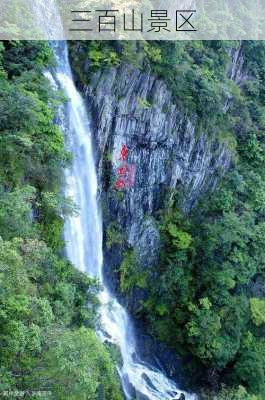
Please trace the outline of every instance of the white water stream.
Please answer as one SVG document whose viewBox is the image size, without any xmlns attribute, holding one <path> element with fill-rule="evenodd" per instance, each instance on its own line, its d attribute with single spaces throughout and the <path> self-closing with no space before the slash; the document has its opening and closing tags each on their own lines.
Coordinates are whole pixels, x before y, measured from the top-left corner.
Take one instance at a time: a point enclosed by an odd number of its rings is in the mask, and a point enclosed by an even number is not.
<svg viewBox="0 0 265 400">
<path fill-rule="evenodd" d="M 119 372 L 127 399 L 131 399 L 131 385 L 140 393 L 144 395 L 151 400 L 168 400 L 178 398 L 182 392 L 178 390 L 174 382 L 166 377 L 162 372 L 142 362 L 136 350 L 134 328 L 126 311 L 110 293 L 104 281 L 102 269 L 103 263 L 102 240 L 102 223 L 97 198 L 98 186 L 94 160 L 90 125 L 86 109 L 83 101 L 74 84 L 68 58 L 66 42 L 60 42 L 58 46 L 54 46 L 58 63 L 56 78 L 60 86 L 65 92 L 69 100 L 67 107 L 69 122 L 67 137 L 69 142 L 69 149 L 73 156 L 72 168 L 65 171 L 66 181 L 66 195 L 72 198 L 79 209 L 79 214 L 68 218 L 65 225 L 65 233 L 66 249 L 68 258 L 78 269 L 95 277 L 101 282 L 103 289 L 100 295 L 100 303 L 101 328 L 98 333 L 101 339 L 114 343 L 119 346 L 122 357 L 123 365 Z M 187 400 L 195 399 L 195 395 L 185 394 Z"/>
<path fill-rule="evenodd" d="M 116 344 L 120 350 L 123 364 L 119 372 L 125 396 L 127 400 L 135 399 L 133 387 L 139 399 L 158 400 L 168 400 L 179 399 L 181 393 L 185 394 L 185 400 L 195 400 L 197 396 L 180 391 L 172 380 L 168 379 L 164 373 L 141 360 L 141 355 L 137 352 L 134 327 L 126 311 L 109 291 L 103 275 L 102 226 L 101 216 L 97 198 L 98 188 L 89 118 L 83 101 L 75 86 L 73 79 L 68 57 L 68 51 L 66 42 L 61 41 L 51 43 L 57 60 L 57 66 L 53 74 L 49 72 L 46 73 L 52 84 L 63 90 L 69 99 L 67 105 L 64 109 L 64 118 L 61 118 L 61 125 L 65 133 L 68 150 L 73 154 L 73 160 L 71 168 L 65 171 L 66 185 L 66 195 L 72 198 L 79 210 L 78 215 L 72 216 L 67 219 L 64 232 L 67 257 L 78 269 L 98 279 L 104 288 L 100 294 L 100 313 L 101 327 L 97 333 L 102 340 Z M 40 0 L 37 4 L 42 6 L 41 11 L 36 12 L 40 25 L 43 24 L 43 29 L 50 29 L 50 25 L 46 27 L 43 16 L 45 9 L 49 8 L 49 14 L 56 15 L 54 0 Z M 56 29 L 62 29 L 58 18 Z M 36 11 L 36 2 L 33 7 Z"/>
</svg>

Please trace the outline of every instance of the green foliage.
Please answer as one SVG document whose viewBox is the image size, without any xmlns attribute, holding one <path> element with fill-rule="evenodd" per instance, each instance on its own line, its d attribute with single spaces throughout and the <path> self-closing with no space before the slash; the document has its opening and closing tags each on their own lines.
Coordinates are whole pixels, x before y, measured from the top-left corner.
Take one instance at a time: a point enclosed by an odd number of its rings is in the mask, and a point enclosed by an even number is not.
<svg viewBox="0 0 265 400">
<path fill-rule="evenodd" d="M 108 249 L 110 249 L 115 245 L 122 246 L 124 241 L 124 238 L 122 233 L 120 230 L 119 226 L 115 223 L 110 223 L 107 229 L 106 236 L 107 234 L 106 245 Z"/>
<path fill-rule="evenodd" d="M 265 323 L 265 299 L 251 298 L 250 301 L 251 317 L 255 325 L 260 326 Z"/>
<path fill-rule="evenodd" d="M 130 292 L 133 288 L 138 287 L 143 289 L 146 285 L 146 281 L 147 273 L 141 270 L 135 254 L 133 250 L 128 250 L 125 254 L 119 270 L 120 274 L 120 288 L 122 292 Z"/>
<path fill-rule="evenodd" d="M 29 42 L 25 48 L 21 45 L 12 47 L 9 42 L 5 42 L 6 49 L 4 53 L 3 66 L 5 73 L 5 78 L 0 80 L 0 111 L 1 115 L 0 130 L 0 151 L 1 155 L 0 162 L 1 171 L 0 176 L 0 183 L 9 187 L 13 187 L 22 183 L 25 176 L 31 185 L 41 187 L 54 185 L 60 182 L 59 166 L 63 166 L 67 159 L 67 154 L 64 149 L 63 142 L 63 137 L 57 126 L 53 125 L 54 113 L 59 102 L 59 97 L 51 90 L 48 82 L 41 72 L 44 63 L 40 55 L 42 61 L 38 61 L 37 50 L 41 45 L 37 42 L 31 47 L 36 50 L 29 51 L 28 57 L 26 52 Z M 42 47 L 46 47 L 43 42 Z M 34 58 L 33 62 L 30 57 Z"/>
<path fill-rule="evenodd" d="M 74 331 L 66 331 L 59 329 L 56 330 L 49 335 L 49 349 L 45 354 L 42 362 L 36 362 L 36 371 L 29 380 L 30 385 L 33 379 L 34 385 L 42 387 L 48 385 L 54 397 L 59 400 L 69 399 L 76 400 L 83 399 L 96 400 L 100 399 L 105 400 L 122 400 L 121 390 L 118 383 L 117 374 L 115 367 L 104 345 L 99 342 L 94 332 L 89 329 L 81 328 Z"/>
<path fill-rule="evenodd" d="M 69 263 L 56 257 L 44 243 L 34 239 L 14 239 L 8 242 L 0 239 L 0 282 L 1 286 L 0 297 L 1 311 L 0 315 L 1 323 L 0 335 L 2 346 L 0 351 L 1 365 L 11 372 L 12 377 L 31 376 L 36 360 L 42 359 L 47 349 L 47 332 L 54 330 L 56 326 L 69 327 L 78 327 L 83 324 L 93 326 L 97 303 L 95 285 L 92 279 L 84 276 L 73 268 Z M 88 300 L 93 308 L 87 309 Z"/>
<path fill-rule="evenodd" d="M 89 58 L 95 69 L 105 67 L 104 52 L 115 51 L 122 62 L 132 64 L 144 72 L 150 71 L 167 84 L 172 94 L 172 98 L 176 105 L 197 121 L 197 132 L 205 131 L 214 143 L 215 139 L 231 150 L 234 163 L 233 167 L 214 194 L 206 194 L 190 215 L 183 215 L 179 208 L 171 202 L 170 209 L 163 212 L 159 218 L 161 237 L 160 263 L 144 274 L 131 252 L 125 255 L 120 271 L 120 286 L 122 292 L 131 292 L 137 286 L 144 287 L 148 295 L 141 312 L 150 325 L 152 333 L 182 354 L 192 354 L 196 370 L 201 370 L 200 377 L 206 374 L 206 370 L 214 370 L 221 380 L 233 382 L 234 388 L 225 388 L 219 392 L 219 398 L 263 398 L 265 388 L 263 376 L 264 362 L 262 342 L 264 318 L 264 298 L 255 292 L 255 283 L 257 278 L 264 282 L 265 277 L 264 248 L 265 222 L 265 151 L 264 138 L 265 116 L 264 104 L 265 96 L 265 55 L 263 42 L 241 42 L 241 53 L 244 60 L 243 68 L 245 77 L 239 86 L 228 77 L 230 51 L 238 47 L 239 42 L 215 41 L 154 41 L 150 42 L 108 42 L 99 44 L 82 44 L 71 54 L 82 54 L 84 64 Z M 148 110 L 153 99 L 138 98 L 138 107 Z M 246 336 L 252 337 L 252 344 L 246 345 Z M 224 111 L 225 104 L 229 104 L 229 112 Z M 168 112 L 165 105 L 163 111 Z"/>
<path fill-rule="evenodd" d="M 11 192 L 6 191 L 2 188 L 0 195 L 0 229 L 1 235 L 4 239 L 8 240 L 14 236 L 31 237 L 34 231 L 34 225 L 32 222 L 32 206 L 36 192 L 35 188 L 26 185 L 21 188 L 16 189 Z"/>
<path fill-rule="evenodd" d="M 209 42 L 198 41 L 174 42 L 158 41 L 156 42 L 147 42 L 144 46 L 144 67 L 148 66 L 151 70 L 167 83 L 175 100 L 180 106 L 184 106 L 189 113 L 197 113 L 201 122 L 208 131 L 214 130 L 214 124 L 218 120 L 224 124 L 224 120 L 223 105 L 226 97 L 235 93 L 235 85 L 227 78 L 226 69 L 228 58 L 227 49 L 235 43 L 222 41 Z M 228 124 L 226 129 L 230 130 Z"/>
<path fill-rule="evenodd" d="M 174 101 L 187 112 L 191 114 L 197 113 L 200 120 L 200 124 L 208 133 L 219 135 L 220 126 L 222 126 L 222 136 L 220 133 L 220 140 L 227 141 L 231 147 L 235 147 L 231 131 L 231 124 L 225 117 L 223 107 L 227 98 L 234 96 L 240 97 L 240 92 L 235 84 L 228 79 L 227 74 L 228 51 L 232 46 L 236 46 L 236 42 L 216 41 L 151 41 L 147 42 L 121 41 L 108 41 L 98 42 L 71 42 L 71 54 L 74 67 L 80 81 L 87 84 L 90 75 L 95 69 L 113 66 L 118 66 L 120 62 L 129 63 L 145 72 L 146 70 L 151 71 L 166 82 L 172 93 Z M 264 118 L 261 111 L 260 119 Z M 92 68 L 87 68 L 89 63 Z"/>
<path fill-rule="evenodd" d="M 167 228 L 169 233 L 173 239 L 172 241 L 173 245 L 177 248 L 181 250 L 184 250 L 190 247 L 192 240 L 192 239 L 191 235 L 186 232 L 181 230 L 177 228 L 177 226 L 171 223 L 170 222 Z"/>
<path fill-rule="evenodd" d="M 265 393 L 265 347 L 264 338 L 260 340 L 252 336 L 252 340 L 249 340 L 246 344 L 244 343 L 237 359 L 233 370 L 231 373 L 232 380 L 233 379 L 240 382 L 251 392 L 264 397 Z"/>
<path fill-rule="evenodd" d="M 119 60 L 118 54 L 110 48 L 105 47 L 100 45 L 102 44 L 101 43 L 97 41 L 92 41 L 88 51 L 88 57 L 91 63 L 91 66 L 96 68 L 100 67 L 109 66 L 115 66 L 119 65 L 120 61 Z"/>
<path fill-rule="evenodd" d="M 265 307 L 264 293 L 257 288 L 257 281 L 264 285 L 265 274 L 264 251 L 265 221 L 265 155 L 264 136 L 265 60 L 264 43 L 243 42 L 242 47 L 245 68 L 252 77 L 237 88 L 226 78 L 227 50 L 231 44 L 217 42 L 155 43 L 151 44 L 162 51 L 162 60 L 155 64 L 149 59 L 150 68 L 169 83 L 173 92 L 181 93 L 185 107 L 196 113 L 202 128 L 207 112 L 207 123 L 210 130 L 213 122 L 222 127 L 219 133 L 219 140 L 229 144 L 234 154 L 235 164 L 214 193 L 205 195 L 190 214 L 184 216 L 175 204 L 160 215 L 161 248 L 159 265 L 151 269 L 146 281 L 146 286 L 149 296 L 143 307 L 142 315 L 149 323 L 153 333 L 174 348 L 181 354 L 193 354 L 194 371 L 202 371 L 198 378 L 205 378 L 206 371 L 213 371 L 221 381 L 231 384 L 233 388 L 225 387 L 217 394 L 211 393 L 204 398 L 211 399 L 263 399 L 265 395 L 264 321 Z M 222 111 L 226 96 L 232 98 L 228 115 Z"/>
<path fill-rule="evenodd" d="M 140 97 L 137 98 L 138 105 L 140 109 L 149 109 L 151 107 L 151 103 L 147 101 L 149 100 L 145 99 L 144 99 Z"/>
<path fill-rule="evenodd" d="M 119 44 L 122 44 L 122 60 L 131 65 L 132 65 L 137 68 L 141 68 L 145 55 L 145 54 L 143 50 L 143 41 L 121 41 L 123 42 L 119 42 Z"/>
<path fill-rule="evenodd" d="M 162 59 L 161 50 L 157 47 L 151 45 L 150 43 L 146 42 L 145 41 L 144 47 L 144 51 L 146 56 L 147 56 L 151 63 L 162 63 Z"/>
<path fill-rule="evenodd" d="M 238 43 L 233 42 L 205 41 L 130 43 L 129 42 L 71 42 L 72 61 L 78 78 L 82 84 L 87 84 L 92 73 L 98 69 L 118 66 L 120 62 L 128 62 L 145 71 L 150 71 L 166 82 L 178 107 L 182 108 L 197 120 L 197 131 L 203 130 L 233 150 L 235 164 L 215 193 L 206 195 L 190 215 L 184 215 L 175 204 L 160 215 L 161 248 L 159 265 L 144 272 L 131 249 L 126 253 L 119 270 L 121 291 L 131 293 L 135 287 L 144 288 L 148 296 L 143 306 L 142 315 L 150 325 L 152 333 L 183 354 L 192 354 L 194 367 L 204 377 L 209 369 L 232 387 L 222 387 L 218 394 L 206 393 L 204 399 L 261 400 L 265 394 L 264 296 L 256 290 L 256 280 L 265 280 L 264 246 L 265 224 L 265 150 L 264 139 L 265 61 L 264 42 L 243 42 L 242 49 L 245 69 L 250 77 L 237 86 L 227 76 L 229 50 Z M 62 98 L 61 94 L 52 91 L 41 71 L 53 61 L 47 44 L 39 42 L 0 42 L 0 230 L 0 302 L 1 376 L 0 389 L 36 387 L 51 387 L 55 398 L 120 399 L 120 390 L 116 382 L 114 368 L 106 350 L 97 340 L 91 330 L 83 327 L 93 328 L 97 306 L 95 282 L 78 272 L 59 255 L 62 247 L 61 234 L 64 214 L 75 211 L 70 203 L 60 195 L 61 169 L 69 160 L 69 155 L 65 152 L 62 133 L 53 123 L 56 109 Z M 122 239 L 119 231 L 112 225 L 107 234 L 107 246 L 121 245 Z M 151 99 L 139 99 L 139 106 L 147 110 L 151 105 Z M 229 114 L 223 111 L 227 98 L 230 102 Z"/>
<path fill-rule="evenodd" d="M 62 230 L 65 215 L 77 212 L 71 201 L 61 195 L 62 169 L 71 159 L 64 148 L 63 134 L 53 122 L 57 108 L 63 99 L 60 93 L 54 91 L 43 74 L 43 70 L 52 64 L 51 51 L 46 42 L 0 42 L 0 259 L 0 372 L 1 376 L 0 391 L 43 391 L 43 395 L 31 398 L 75 399 L 118 400 L 122 398 L 114 363 L 105 348 L 98 340 L 93 332 L 97 318 L 98 298 L 98 283 L 76 270 L 62 255 Z"/>
<path fill-rule="evenodd" d="M 87 84 L 92 73 L 96 71 L 101 68 L 106 68 L 117 67 L 120 63 L 120 56 L 117 51 L 115 47 L 111 42 L 103 41 L 73 41 L 69 43 L 70 49 L 70 55 L 72 59 L 72 63 L 79 80 L 83 84 Z"/>
<path fill-rule="evenodd" d="M 199 306 L 189 305 L 190 316 L 189 321 L 185 326 L 187 334 L 187 341 L 193 354 L 194 354 L 204 363 L 216 366 L 220 368 L 224 367 L 236 353 L 238 351 L 240 344 L 240 326 L 242 326 L 241 316 L 235 316 L 235 319 L 239 325 L 232 330 L 230 325 L 230 321 L 233 314 L 233 310 L 232 306 L 223 308 L 221 313 L 218 314 L 207 298 L 199 300 Z M 234 305 L 234 312 L 240 312 L 237 308 L 238 304 Z"/>
<path fill-rule="evenodd" d="M 249 394 L 243 386 L 240 386 L 236 388 L 231 389 L 224 386 L 223 386 L 219 393 L 217 393 L 219 394 L 207 392 L 209 393 L 202 393 L 202 400 L 260 400 L 257 396 Z"/>
<path fill-rule="evenodd" d="M 41 204 L 40 210 L 41 224 L 40 226 L 42 235 L 45 239 L 47 243 L 50 247 L 56 251 L 61 250 L 64 244 L 62 238 L 62 234 L 64 223 L 63 216 L 75 215 L 78 211 L 71 199 L 67 199 L 59 193 L 49 192 L 43 192 L 41 198 Z"/>
</svg>

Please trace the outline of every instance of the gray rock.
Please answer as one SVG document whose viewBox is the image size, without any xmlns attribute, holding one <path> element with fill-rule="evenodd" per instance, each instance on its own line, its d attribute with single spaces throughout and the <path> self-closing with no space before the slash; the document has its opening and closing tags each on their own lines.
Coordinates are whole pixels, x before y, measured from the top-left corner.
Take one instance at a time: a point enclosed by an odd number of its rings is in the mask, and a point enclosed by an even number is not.
<svg viewBox="0 0 265 400">
<path fill-rule="evenodd" d="M 104 164 L 104 158 L 107 154 L 112 160 L 108 173 L 114 180 L 116 169 L 119 164 L 121 145 L 125 143 L 129 150 L 128 163 L 136 165 L 136 178 L 134 186 L 115 198 L 113 187 L 104 185 L 106 203 L 106 208 L 111 215 L 112 220 L 117 221 L 124 231 L 129 243 L 140 256 L 143 264 L 155 263 L 159 241 L 158 230 L 152 222 L 146 219 L 162 208 L 166 192 L 177 191 L 180 183 L 184 190 L 183 208 L 188 211 L 206 190 L 214 188 L 219 178 L 229 167 L 231 159 L 230 153 L 223 144 L 218 144 L 216 139 L 211 139 L 202 132 L 199 136 L 196 132 L 196 119 L 188 117 L 186 113 L 173 103 L 172 96 L 165 83 L 157 79 L 148 73 L 143 73 L 127 64 L 119 67 L 96 73 L 92 78 L 90 85 L 85 88 L 85 94 L 91 107 L 94 134 L 97 147 L 99 176 L 103 186 L 105 169 Z"/>
<path fill-rule="evenodd" d="M 96 149 L 99 180 L 105 225 L 114 221 L 121 229 L 129 246 L 134 248 L 143 270 L 157 263 L 159 251 L 159 232 L 153 217 L 165 206 L 165 199 L 181 192 L 183 196 L 183 209 L 186 213 L 194 206 L 202 194 L 209 190 L 214 190 L 219 179 L 230 168 L 231 154 L 224 144 L 220 144 L 214 137 L 209 137 L 203 132 L 198 133 L 196 117 L 191 117 L 182 109 L 174 104 L 171 93 L 164 82 L 129 65 L 124 64 L 118 67 L 100 71 L 93 75 L 88 86 L 83 89 L 91 113 L 92 127 Z M 133 187 L 121 192 L 116 191 L 113 184 L 120 161 L 120 150 L 124 143 L 129 148 L 128 162 L 136 167 L 136 179 Z M 246 77 L 241 46 L 229 53 L 231 61 L 228 66 L 227 75 L 240 85 Z M 115 265 L 115 257 L 109 257 L 110 252 L 108 250 L 108 278 L 113 272 L 116 277 L 119 265 Z M 137 303 L 145 297 L 141 290 L 135 290 L 132 309 L 137 310 Z M 228 110 L 231 99 L 229 98 L 224 105 L 224 113 Z M 115 276 L 112 280 L 112 287 L 115 287 Z M 117 255 L 122 253 L 117 250 Z M 121 260 L 119 255 L 116 259 Z"/>
</svg>

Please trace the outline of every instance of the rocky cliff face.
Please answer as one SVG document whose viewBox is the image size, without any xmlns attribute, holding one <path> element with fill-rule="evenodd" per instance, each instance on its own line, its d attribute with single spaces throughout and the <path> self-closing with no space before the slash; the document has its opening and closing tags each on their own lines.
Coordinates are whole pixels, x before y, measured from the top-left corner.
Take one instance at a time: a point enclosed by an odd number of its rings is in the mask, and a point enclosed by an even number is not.
<svg viewBox="0 0 265 400">
<path fill-rule="evenodd" d="M 118 292 L 118 271 L 124 255 L 124 247 L 131 246 L 137 254 L 142 269 L 146 269 L 156 264 L 158 260 L 160 240 L 156 219 L 157 212 L 167 206 L 167 202 L 176 195 L 181 194 L 183 209 L 188 213 L 203 193 L 209 190 L 214 190 L 221 176 L 229 169 L 231 162 L 231 154 L 224 144 L 220 144 L 215 138 L 208 137 L 206 133 L 199 131 L 196 117 L 191 117 L 175 104 L 170 90 L 165 83 L 148 73 L 143 72 L 129 65 L 124 64 L 119 67 L 97 72 L 91 77 L 89 85 L 81 87 L 91 114 L 91 121 L 96 153 L 105 235 L 111 224 L 122 231 L 126 246 L 122 245 L 118 239 L 112 246 L 105 245 L 104 252 L 106 264 L 105 269 L 109 283 Z M 160 343 L 156 343 L 150 336 L 143 334 L 142 323 L 137 335 L 141 349 L 147 361 L 151 360 L 154 354 L 159 354 L 159 359 L 170 376 L 175 377 L 179 383 L 183 377 L 179 375 L 179 360 Z M 117 177 L 117 170 L 121 164 L 121 145 L 126 145 L 128 149 L 128 164 L 135 166 L 136 172 L 134 186 L 125 190 L 115 190 L 115 181 Z M 227 68 L 227 76 L 239 85 L 245 80 L 244 63 L 241 48 L 230 52 L 231 63 Z M 145 290 L 136 287 L 130 295 L 120 298 L 133 314 L 137 314 L 140 302 L 146 295 Z M 224 113 L 228 110 L 232 99 L 227 97 L 224 107 Z M 86 63 L 83 70 L 88 72 L 90 64 Z"/>
<path fill-rule="evenodd" d="M 99 173 L 107 218 L 116 221 L 125 231 L 129 244 L 135 248 L 143 264 L 155 263 L 159 240 L 159 235 L 152 217 L 164 204 L 165 198 L 183 189 L 184 195 L 183 206 L 185 210 L 189 210 L 204 191 L 215 186 L 219 176 L 228 169 L 230 162 L 230 155 L 224 145 L 218 144 L 216 140 L 210 140 L 204 133 L 196 134 L 196 120 L 189 117 L 173 103 L 171 94 L 164 83 L 147 73 L 143 73 L 126 64 L 118 68 L 96 73 L 93 77 L 90 85 L 84 90 L 91 108 L 94 134 L 97 147 Z M 117 169 L 120 164 L 120 153 L 123 143 L 128 147 L 128 163 L 136 167 L 136 173 L 135 182 L 132 188 L 118 192 L 114 188 L 113 182 L 115 178 Z"/>
<path fill-rule="evenodd" d="M 203 132 L 198 133 L 196 118 L 192 118 L 174 104 L 171 93 L 165 83 L 148 73 L 142 72 L 132 66 L 124 64 L 118 67 L 96 73 L 92 76 L 89 86 L 83 87 L 90 113 L 95 140 L 98 171 L 101 189 L 105 227 L 114 222 L 122 231 L 128 244 L 134 248 L 143 269 L 156 263 L 159 249 L 159 233 L 153 216 L 166 205 L 166 201 L 181 192 L 183 197 L 183 209 L 188 212 L 205 191 L 214 189 L 220 177 L 230 166 L 231 156 L 227 148 L 215 139 L 209 137 Z M 128 148 L 128 163 L 136 168 L 135 184 L 129 189 L 117 191 L 114 184 L 121 161 L 119 156 L 123 144 Z M 230 53 L 231 63 L 227 72 L 230 78 L 238 82 L 244 78 L 242 57 L 240 49 Z M 115 246 L 115 252 L 105 249 L 112 278 L 122 259 L 121 246 Z M 224 112 L 229 108 L 230 99 L 228 99 Z"/>
</svg>

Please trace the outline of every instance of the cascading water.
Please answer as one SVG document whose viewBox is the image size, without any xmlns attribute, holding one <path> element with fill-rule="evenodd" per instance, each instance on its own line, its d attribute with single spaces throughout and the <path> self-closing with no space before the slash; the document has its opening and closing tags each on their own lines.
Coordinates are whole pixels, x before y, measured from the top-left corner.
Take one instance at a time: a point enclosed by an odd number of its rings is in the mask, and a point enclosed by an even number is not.
<svg viewBox="0 0 265 400">
<path fill-rule="evenodd" d="M 130 400 L 134 398 L 136 392 L 139 399 L 152 400 L 168 400 L 179 399 L 181 394 L 185 394 L 185 400 L 195 400 L 196 396 L 178 390 L 175 383 L 159 370 L 142 361 L 137 349 L 133 324 L 126 311 L 109 291 L 103 275 L 102 224 L 97 198 L 98 187 L 96 171 L 94 162 L 91 132 L 88 115 L 83 101 L 74 84 L 68 57 L 68 51 L 66 42 L 51 42 L 57 61 L 57 67 L 53 73 L 47 72 L 46 75 L 54 86 L 58 87 L 64 91 L 69 100 L 63 111 L 64 116 L 60 119 L 60 123 L 65 135 L 68 148 L 73 156 L 72 166 L 65 171 L 66 187 L 66 195 L 73 199 L 79 210 L 78 215 L 71 216 L 66 220 L 64 233 L 66 245 L 66 252 L 69 259 L 78 269 L 96 278 L 101 282 L 103 289 L 100 294 L 100 316 L 101 323 L 97 333 L 101 339 L 115 344 L 119 347 L 122 358 L 122 366 L 118 369 L 126 399 Z M 56 8 L 53 0 L 40 1 L 32 4 L 34 10 L 40 3 L 44 11 L 46 6 L 52 15 L 56 14 Z M 57 29 L 60 22 L 57 11 L 58 22 Z M 39 10 L 35 15 L 40 16 Z M 39 19 L 41 25 L 43 18 Z"/>
<path fill-rule="evenodd" d="M 178 390 L 174 382 L 167 378 L 163 373 L 141 361 L 140 357 L 137 353 L 133 326 L 127 313 L 109 291 L 103 277 L 102 267 L 103 263 L 102 242 L 102 224 L 97 199 L 97 179 L 93 155 L 91 132 L 88 116 L 83 101 L 74 84 L 68 58 L 67 46 L 65 42 L 60 42 L 53 46 L 57 58 L 58 64 L 55 75 L 56 80 L 64 91 L 69 99 L 66 110 L 68 123 L 67 132 L 68 147 L 73 156 L 73 162 L 71 168 L 65 171 L 66 181 L 66 195 L 73 199 L 79 210 L 78 215 L 72 216 L 67 219 L 65 226 L 65 238 L 67 255 L 72 263 L 80 270 L 99 279 L 102 285 L 103 289 L 100 295 L 101 306 L 100 310 L 101 318 L 101 326 L 98 333 L 102 340 L 109 341 L 119 346 L 122 357 L 123 364 L 119 371 L 126 399 L 132 399 L 132 386 L 139 395 L 151 400 L 164 400 L 177 399 L 182 392 Z M 196 396 L 185 393 L 185 398 L 191 400 Z"/>
</svg>

